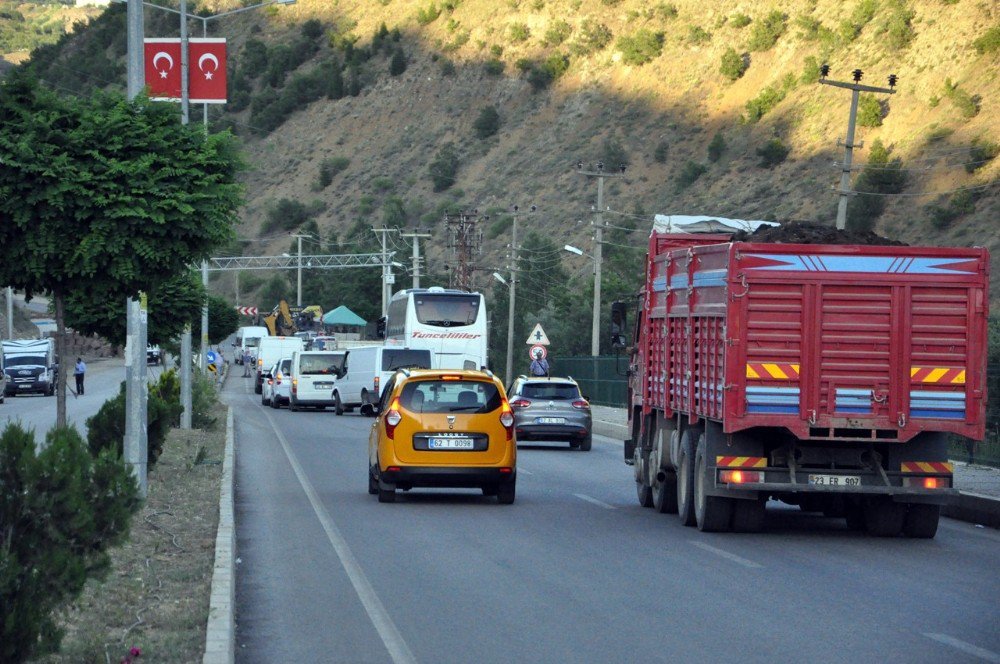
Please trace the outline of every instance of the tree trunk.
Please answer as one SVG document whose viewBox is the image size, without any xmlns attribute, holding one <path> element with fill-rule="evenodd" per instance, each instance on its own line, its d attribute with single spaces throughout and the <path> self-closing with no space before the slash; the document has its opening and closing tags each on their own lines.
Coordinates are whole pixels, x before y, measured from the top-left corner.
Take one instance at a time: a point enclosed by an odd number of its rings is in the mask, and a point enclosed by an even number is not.
<svg viewBox="0 0 1000 664">
<path fill-rule="evenodd" d="M 64 297 L 61 291 L 53 292 L 55 307 L 55 315 L 57 331 L 56 338 L 56 354 L 58 365 L 56 385 L 56 426 L 63 427 L 67 425 L 66 400 L 66 387 L 67 381 L 66 377 L 71 367 L 76 366 L 69 362 L 65 354 L 66 348 L 66 334 L 64 314 Z"/>
</svg>

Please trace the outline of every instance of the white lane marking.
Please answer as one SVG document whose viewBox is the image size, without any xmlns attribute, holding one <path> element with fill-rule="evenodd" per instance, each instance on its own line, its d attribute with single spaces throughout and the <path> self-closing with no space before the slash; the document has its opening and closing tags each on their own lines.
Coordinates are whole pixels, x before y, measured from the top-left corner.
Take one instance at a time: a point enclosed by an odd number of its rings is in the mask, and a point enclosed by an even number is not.
<svg viewBox="0 0 1000 664">
<path fill-rule="evenodd" d="M 733 562 L 752 569 L 762 568 L 763 566 L 757 563 L 729 552 L 695 540 L 689 540 L 691 544 L 704 550 L 713 553 Z"/>
<path fill-rule="evenodd" d="M 612 510 L 617 509 L 611 505 L 586 495 L 577 493 L 574 496 L 580 499 L 598 506 L 608 509 Z"/>
<path fill-rule="evenodd" d="M 517 473 L 523 473 L 527 475 L 533 475 L 534 473 L 525 469 L 521 466 L 517 466 Z"/>
<path fill-rule="evenodd" d="M 294 455 L 286 438 L 279 429 L 270 413 L 263 411 L 282 446 L 291 466 L 312 506 L 314 511 L 369 617 L 380 636 L 392 659 L 395 664 L 415 664 L 417 660 L 403 638 L 374 590 L 357 560 L 352 553 L 347 543 L 320 500 L 314 488 Z"/>
<path fill-rule="evenodd" d="M 923 633 L 924 636 L 943 644 L 947 645 L 979 659 L 996 664 L 1000 664 L 1000 654 L 996 653 L 965 642 L 947 635 L 934 633 Z"/>
</svg>

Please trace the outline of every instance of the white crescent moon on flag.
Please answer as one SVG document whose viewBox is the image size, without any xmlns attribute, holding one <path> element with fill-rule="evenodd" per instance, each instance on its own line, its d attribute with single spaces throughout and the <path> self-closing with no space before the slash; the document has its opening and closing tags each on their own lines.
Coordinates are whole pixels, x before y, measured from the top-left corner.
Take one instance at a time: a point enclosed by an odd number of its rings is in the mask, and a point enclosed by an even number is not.
<svg viewBox="0 0 1000 664">
<path fill-rule="evenodd" d="M 174 63 L 171 56 L 165 52 L 161 51 L 156 53 L 152 61 L 154 69 L 158 69 L 158 62 L 161 58 L 165 58 L 169 62 L 168 70 L 173 68 Z"/>
<path fill-rule="evenodd" d="M 207 59 L 214 63 L 214 70 L 218 70 L 219 66 L 219 62 L 217 58 L 214 54 L 210 53 L 205 53 L 199 58 L 198 62 L 198 66 L 200 70 L 204 71 L 204 63 Z"/>
</svg>

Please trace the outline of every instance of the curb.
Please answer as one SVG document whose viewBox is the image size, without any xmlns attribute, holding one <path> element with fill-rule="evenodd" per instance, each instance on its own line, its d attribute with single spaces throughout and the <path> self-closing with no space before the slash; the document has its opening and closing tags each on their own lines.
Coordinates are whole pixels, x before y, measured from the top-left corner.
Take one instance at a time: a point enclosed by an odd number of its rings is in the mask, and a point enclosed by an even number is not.
<svg viewBox="0 0 1000 664">
<path fill-rule="evenodd" d="M 942 506 L 941 514 L 946 517 L 966 522 L 1000 529 L 1000 499 L 993 497 L 971 492 L 961 491 L 952 503 Z M 617 423 L 595 419 L 592 425 L 593 433 L 620 441 L 628 437 L 628 426 Z"/>
<path fill-rule="evenodd" d="M 234 421 L 232 408 L 227 410 L 226 429 L 226 440 L 220 496 L 219 521 L 215 549 L 215 558 L 210 596 L 209 616 L 207 624 L 203 664 L 233 664 L 235 656 L 235 622 L 234 615 L 235 593 L 235 569 L 234 560 L 235 538 L 234 515 Z"/>
</svg>

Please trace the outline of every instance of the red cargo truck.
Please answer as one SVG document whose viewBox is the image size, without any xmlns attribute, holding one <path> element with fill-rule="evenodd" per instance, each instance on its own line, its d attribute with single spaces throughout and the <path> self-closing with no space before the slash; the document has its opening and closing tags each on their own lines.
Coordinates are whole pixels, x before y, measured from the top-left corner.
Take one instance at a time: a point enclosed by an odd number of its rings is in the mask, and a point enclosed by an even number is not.
<svg viewBox="0 0 1000 664">
<path fill-rule="evenodd" d="M 955 491 L 947 455 L 947 433 L 978 440 L 984 438 L 988 257 L 986 249 L 728 242 L 730 236 L 656 233 L 650 236 L 645 285 L 640 295 L 630 353 L 629 408 L 630 439 L 625 444 L 626 463 L 633 464 L 639 502 L 707 531 L 756 531 L 762 527 L 766 500 L 772 498 L 847 519 L 848 525 L 881 536 L 934 537 L 941 507 Z M 613 304 L 612 322 L 623 327 L 625 306 Z"/>
</svg>

